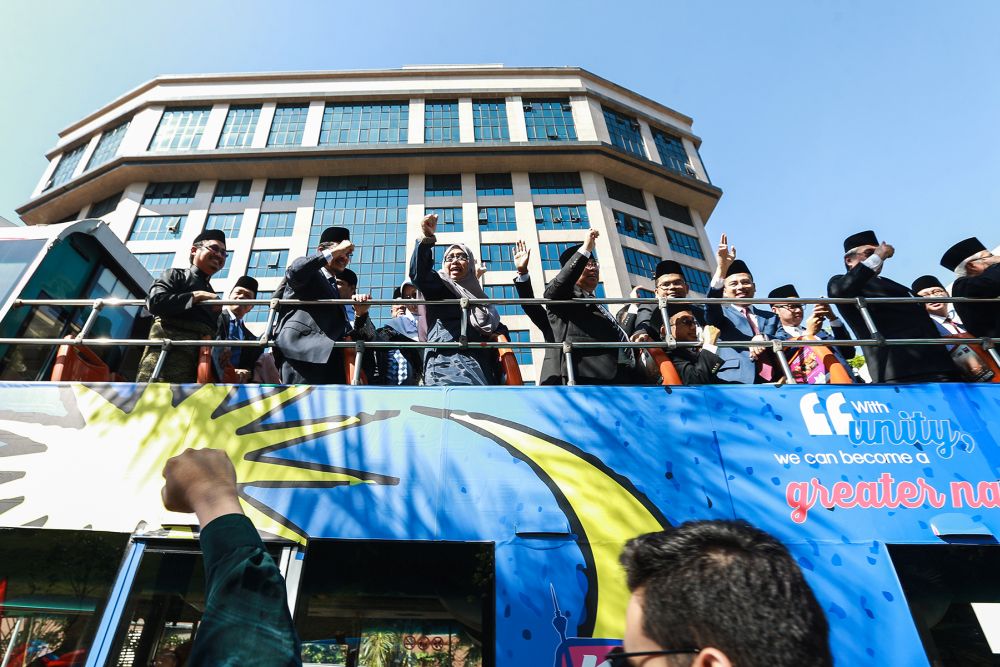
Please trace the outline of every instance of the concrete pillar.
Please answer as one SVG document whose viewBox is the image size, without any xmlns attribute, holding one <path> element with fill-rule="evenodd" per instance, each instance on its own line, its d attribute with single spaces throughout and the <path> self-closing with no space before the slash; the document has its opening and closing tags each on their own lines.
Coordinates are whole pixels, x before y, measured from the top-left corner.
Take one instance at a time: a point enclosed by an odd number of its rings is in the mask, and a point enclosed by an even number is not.
<svg viewBox="0 0 1000 667">
<path fill-rule="evenodd" d="M 319 144 L 322 122 L 325 106 L 325 101 L 321 100 L 314 100 L 310 102 L 303 134 L 302 146 L 318 146 Z"/>
<path fill-rule="evenodd" d="M 196 150 L 213 150 L 217 148 L 221 134 L 228 112 L 229 104 L 214 104 L 211 110 L 198 146 Z"/>
<path fill-rule="evenodd" d="M 598 136 L 594 121 L 587 97 L 583 95 L 578 95 L 570 98 L 574 123 L 575 124 L 577 136 L 580 141 L 598 141 Z"/>
<path fill-rule="evenodd" d="M 473 103 L 471 98 L 459 98 L 458 103 L 459 128 L 460 142 L 465 143 L 471 143 L 475 141 L 474 130 Z"/>
<path fill-rule="evenodd" d="M 687 157 L 687 161 L 693 168 L 697 179 L 705 182 L 709 182 L 708 176 L 703 164 L 701 162 L 696 148 L 691 140 L 683 137 L 682 141 Z"/>
<path fill-rule="evenodd" d="M 511 96 L 506 98 L 506 105 L 510 138 L 510 142 L 527 142 L 528 140 L 523 108 L 523 99 L 519 96 Z"/>
<path fill-rule="evenodd" d="M 164 111 L 166 107 L 157 105 L 146 108 L 136 114 L 132 120 L 119 147 L 118 155 L 138 155 L 146 152 L 152 140 Z"/>
<path fill-rule="evenodd" d="M 276 107 L 276 102 L 263 103 L 258 120 L 250 146 L 252 148 L 265 148 L 271 125 L 274 118 Z"/>
<path fill-rule="evenodd" d="M 591 98 L 587 98 L 587 103 L 598 141 L 610 144 L 611 140 L 604 117 L 601 103 L 597 100 Z"/>
<path fill-rule="evenodd" d="M 425 101 L 422 99 L 411 99 L 409 107 L 408 143 L 413 144 L 424 144 L 424 127 Z M 421 193 L 423 188 L 421 177 Z M 411 193 L 413 192 L 411 187 Z"/>
<path fill-rule="evenodd" d="M 640 131 L 644 145 L 647 158 L 656 163 L 662 164 L 662 160 L 657 149 L 649 124 L 639 119 Z M 649 202 L 647 197 L 647 210 L 656 210 L 648 207 Z"/>
</svg>

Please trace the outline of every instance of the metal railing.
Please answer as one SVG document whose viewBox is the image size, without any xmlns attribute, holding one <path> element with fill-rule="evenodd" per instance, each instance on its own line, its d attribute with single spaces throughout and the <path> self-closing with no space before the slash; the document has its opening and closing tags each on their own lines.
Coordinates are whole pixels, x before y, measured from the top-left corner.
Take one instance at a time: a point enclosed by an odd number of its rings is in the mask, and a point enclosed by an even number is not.
<svg viewBox="0 0 1000 667">
<path fill-rule="evenodd" d="M 461 310 L 460 339 L 454 342 L 398 341 L 335 341 L 331 347 L 355 350 L 353 386 L 360 383 L 361 358 L 366 349 L 432 348 L 437 349 L 558 349 L 565 355 L 568 385 L 576 385 L 572 356 L 573 349 L 664 348 L 669 349 L 702 347 L 702 341 L 676 341 L 667 327 L 665 340 L 642 342 L 611 341 L 593 342 L 494 341 L 470 342 L 468 338 L 469 307 L 476 305 L 538 305 L 542 306 L 598 304 L 615 305 L 656 305 L 665 323 L 669 321 L 668 306 L 715 304 L 752 305 L 770 305 L 774 303 L 848 305 L 857 308 L 871 335 L 868 339 L 839 339 L 767 340 L 765 345 L 774 351 L 786 380 L 792 379 L 792 371 L 782 351 L 786 348 L 821 346 L 889 347 L 893 346 L 979 344 L 999 366 L 1000 358 L 996 346 L 1000 338 L 955 338 L 887 339 L 880 333 L 868 308 L 882 304 L 905 303 L 966 303 L 997 304 L 997 299 L 975 299 L 959 297 L 923 297 L 835 298 L 831 297 L 764 299 L 760 298 L 687 298 L 681 299 L 624 297 L 559 300 L 532 298 L 427 300 L 417 299 L 397 300 L 373 299 L 364 303 L 370 306 L 395 305 L 457 305 Z M 13 307 L 61 306 L 93 308 L 78 334 L 72 338 L 0 338 L 0 345 L 83 346 L 99 347 L 122 346 L 160 347 L 161 351 L 150 381 L 157 381 L 167 355 L 172 347 L 265 347 L 276 346 L 272 337 L 280 308 L 291 306 L 342 306 L 359 304 L 351 299 L 325 300 L 266 299 L 243 300 L 213 300 L 211 305 L 267 305 L 268 313 L 264 329 L 266 335 L 256 340 L 134 339 L 87 338 L 104 308 L 146 306 L 144 299 L 16 299 Z M 748 348 L 752 341 L 718 341 L 714 344 L 720 348 Z"/>
</svg>

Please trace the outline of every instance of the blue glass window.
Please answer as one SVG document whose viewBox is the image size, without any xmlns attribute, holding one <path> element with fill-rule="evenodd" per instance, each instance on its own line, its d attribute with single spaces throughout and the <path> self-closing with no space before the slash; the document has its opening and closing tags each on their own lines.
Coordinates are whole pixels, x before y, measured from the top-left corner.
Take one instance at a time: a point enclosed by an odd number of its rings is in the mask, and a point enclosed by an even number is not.
<svg viewBox="0 0 1000 667">
<path fill-rule="evenodd" d="M 442 232 L 463 232 L 463 211 L 461 207 L 452 207 L 448 208 L 425 208 L 425 215 L 438 214 L 438 224 L 437 231 Z"/>
<path fill-rule="evenodd" d="M 661 216 L 693 227 L 694 225 L 688 207 L 658 197 L 654 197 L 658 212 Z"/>
<path fill-rule="evenodd" d="M 188 204 L 193 202 L 199 182 L 160 182 L 149 184 L 145 191 L 142 203 L 145 206 L 177 204 Z"/>
<path fill-rule="evenodd" d="M 654 244 L 656 243 L 651 223 L 647 220 L 613 209 L 613 216 L 616 222 L 616 227 L 619 234 Z"/>
<path fill-rule="evenodd" d="M 283 179 L 270 179 L 267 181 L 263 201 L 298 201 L 300 197 L 302 179 L 289 178 Z"/>
<path fill-rule="evenodd" d="M 204 229 L 209 230 L 222 230 L 228 239 L 238 236 L 242 217 L 241 213 L 235 214 L 216 214 L 208 215 Z"/>
<path fill-rule="evenodd" d="M 280 250 L 255 250 L 251 251 L 247 267 L 247 275 L 257 278 L 268 277 L 279 277 L 284 276 L 288 262 L 288 249 Z"/>
<path fill-rule="evenodd" d="M 320 145 L 343 144 L 388 143 L 406 143 L 408 140 L 409 102 L 379 104 L 327 104 L 324 110 L 319 141 Z"/>
<path fill-rule="evenodd" d="M 169 108 L 164 111 L 149 147 L 150 151 L 173 150 L 192 150 L 197 149 L 210 113 L 210 108 Z"/>
<path fill-rule="evenodd" d="M 669 228 L 666 229 L 670 248 L 679 253 L 700 259 L 704 259 L 705 257 L 698 238 Z"/>
<path fill-rule="evenodd" d="M 644 198 L 641 190 L 635 188 L 607 178 L 605 180 L 609 197 L 644 210 L 646 207 Z"/>
<path fill-rule="evenodd" d="M 256 305 L 244 317 L 244 322 L 266 322 L 269 311 L 268 305 Z M 268 299 L 272 298 L 274 292 L 261 290 L 257 292 L 256 299 Z"/>
<path fill-rule="evenodd" d="M 534 206 L 534 213 L 535 220 L 539 229 L 585 229 L 589 227 L 589 219 L 584 205 L 566 205 L 564 206 Z"/>
<path fill-rule="evenodd" d="M 231 255 L 228 256 L 225 264 L 222 269 L 221 269 L 211 277 L 218 279 L 223 279 L 227 278 L 229 273 L 232 262 L 230 260 L 232 259 Z M 224 298 L 222 294 L 223 293 L 219 293 L 219 298 Z"/>
<path fill-rule="evenodd" d="M 273 212 L 260 214 L 255 236 L 260 238 L 269 237 L 284 237 L 292 235 L 294 228 L 296 212 Z"/>
<path fill-rule="evenodd" d="M 477 196 L 512 196 L 513 194 L 511 175 L 508 173 L 488 173 L 484 174 L 476 174 L 476 182 Z"/>
<path fill-rule="evenodd" d="M 429 174 L 425 176 L 425 197 L 450 196 L 462 196 L 462 191 L 461 176 L 457 174 L 450 175 L 434 174 Z"/>
<path fill-rule="evenodd" d="M 266 146 L 296 146 L 301 145 L 308 112 L 308 105 L 282 104 L 276 107 Z"/>
<path fill-rule="evenodd" d="M 571 103 L 566 99 L 546 100 L 523 101 L 523 107 L 528 141 L 578 140 L 573 119 Z"/>
<path fill-rule="evenodd" d="M 503 284 L 501 285 L 485 285 L 484 290 L 488 298 L 496 298 L 513 299 L 518 298 L 514 284 Z M 505 305 L 497 305 L 495 306 L 501 316 L 508 315 L 518 315 L 523 314 L 521 306 L 514 304 L 507 304 Z"/>
<path fill-rule="evenodd" d="M 88 212 L 87 217 L 93 218 L 97 218 L 115 211 L 124 192 L 119 192 L 93 204 Z"/>
<path fill-rule="evenodd" d="M 500 243 L 496 244 L 482 244 L 480 249 L 481 255 L 480 261 L 492 271 L 503 271 L 505 270 L 514 271 L 515 267 L 513 259 L 514 249 L 514 244 L 510 243 Z"/>
<path fill-rule="evenodd" d="M 639 122 L 634 118 L 602 106 L 604 116 L 612 145 L 622 149 L 629 153 L 643 157 L 647 157 L 641 134 Z"/>
<path fill-rule="evenodd" d="M 134 222 L 133 227 L 128 238 L 129 241 L 162 240 L 178 240 L 181 236 L 187 216 L 181 215 L 177 216 L 137 216 Z"/>
<path fill-rule="evenodd" d="M 559 261 L 559 257 L 564 251 L 570 247 L 580 245 L 580 242 L 554 242 L 550 243 L 540 243 L 540 255 L 542 262 L 543 269 L 560 269 L 561 265 Z"/>
<path fill-rule="evenodd" d="M 86 143 L 70 151 L 63 153 L 50 179 L 46 189 L 60 186 L 70 180 L 78 165 L 86 148 Z"/>
<path fill-rule="evenodd" d="M 171 251 L 166 253 L 135 253 L 134 256 L 152 276 L 157 277 L 164 271 L 171 267 L 174 255 Z"/>
<path fill-rule="evenodd" d="M 88 162 L 87 169 L 92 169 L 106 163 L 114 158 L 129 126 L 129 122 L 127 121 L 109 130 L 105 131 L 100 138 L 93 154 Z"/>
<path fill-rule="evenodd" d="M 434 267 L 440 267 L 443 262 L 443 257 L 445 249 L 449 246 L 445 245 L 435 245 L 433 249 L 434 263 Z"/>
<path fill-rule="evenodd" d="M 515 347 L 510 349 L 512 349 L 519 365 L 520 366 L 529 365 L 533 363 L 531 348 Z M 513 342 L 530 342 L 530 334 L 529 330 L 509 330 L 509 339 Z"/>
<path fill-rule="evenodd" d="M 248 200 L 252 184 L 252 180 L 236 180 L 234 181 L 218 181 L 213 196 L 212 203 L 220 203 L 243 202 Z"/>
<path fill-rule="evenodd" d="M 681 264 L 682 273 L 691 290 L 699 292 L 706 295 L 711 285 L 711 278 L 710 274 L 702 270 L 697 269 Z"/>
<path fill-rule="evenodd" d="M 333 225 L 347 227 L 356 246 L 351 266 L 361 279 L 360 291 L 371 293 L 374 299 L 391 299 L 393 289 L 404 281 L 407 274 L 408 252 L 406 230 L 406 219 L 408 199 L 408 175 L 355 176 L 320 178 L 309 239 L 309 249 L 316 249 L 322 229 Z M 372 317 L 377 320 L 388 316 L 388 306 L 372 307 Z"/>
<path fill-rule="evenodd" d="M 531 194 L 545 195 L 552 194 L 584 194 L 579 172 L 550 172 L 548 173 L 533 173 L 529 174 Z"/>
<path fill-rule="evenodd" d="M 258 105 L 234 105 L 229 107 L 224 125 L 218 143 L 218 148 L 241 147 L 247 147 L 251 145 L 262 107 Z"/>
<path fill-rule="evenodd" d="M 656 266 L 661 259 L 651 254 L 642 252 L 629 247 L 623 246 L 622 248 L 627 270 L 631 274 L 643 277 L 650 278 L 654 275 Z"/>
<path fill-rule="evenodd" d="M 503 99 L 493 101 L 473 101 L 473 108 L 474 136 L 475 141 L 509 141 L 509 131 L 507 117 L 506 103 Z"/>
<path fill-rule="evenodd" d="M 686 175 L 691 175 L 686 166 L 689 160 L 681 139 L 677 137 L 670 135 L 653 127 L 652 131 L 653 139 L 660 157 L 663 166 L 676 172 Z"/>
<path fill-rule="evenodd" d="M 480 231 L 512 231 L 516 230 L 516 224 L 515 211 L 514 207 L 480 207 L 478 211 L 478 219 Z"/>
<path fill-rule="evenodd" d="M 425 121 L 424 138 L 425 142 L 456 142 L 460 141 L 459 128 L 458 102 L 435 102 L 427 101 L 425 105 Z"/>
<path fill-rule="evenodd" d="M 637 296 L 641 298 L 655 298 L 655 294 L 653 291 L 643 288 L 638 288 L 636 291 Z"/>
</svg>

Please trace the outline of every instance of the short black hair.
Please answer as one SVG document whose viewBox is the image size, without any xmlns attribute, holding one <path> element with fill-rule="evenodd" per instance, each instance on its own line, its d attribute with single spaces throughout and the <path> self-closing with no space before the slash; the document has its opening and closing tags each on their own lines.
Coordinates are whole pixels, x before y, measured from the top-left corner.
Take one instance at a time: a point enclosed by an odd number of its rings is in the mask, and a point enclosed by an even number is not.
<svg viewBox="0 0 1000 667">
<path fill-rule="evenodd" d="M 769 534 L 743 521 L 696 521 L 658 532 L 641 535 L 627 542 L 621 556 L 630 590 L 643 589 L 643 632 L 663 648 L 714 647 L 724 652 L 731 661 L 740 666 L 797 667 L 801 665 L 832 666 L 827 619 L 807 582 L 785 546 Z"/>
</svg>

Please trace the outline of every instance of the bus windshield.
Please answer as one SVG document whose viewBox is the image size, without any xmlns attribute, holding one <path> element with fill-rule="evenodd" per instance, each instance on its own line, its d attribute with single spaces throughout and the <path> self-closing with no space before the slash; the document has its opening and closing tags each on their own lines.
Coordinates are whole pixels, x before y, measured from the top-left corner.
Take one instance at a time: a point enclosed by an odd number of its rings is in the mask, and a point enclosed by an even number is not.
<svg viewBox="0 0 1000 667">
<path fill-rule="evenodd" d="M 0 304 L 6 303 L 15 289 L 24 273 L 46 243 L 46 239 L 26 239 L 24 240 L 4 240 L 0 245 Z"/>
</svg>

